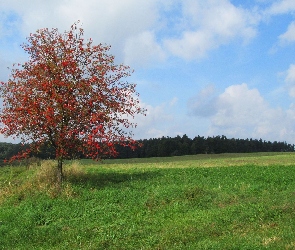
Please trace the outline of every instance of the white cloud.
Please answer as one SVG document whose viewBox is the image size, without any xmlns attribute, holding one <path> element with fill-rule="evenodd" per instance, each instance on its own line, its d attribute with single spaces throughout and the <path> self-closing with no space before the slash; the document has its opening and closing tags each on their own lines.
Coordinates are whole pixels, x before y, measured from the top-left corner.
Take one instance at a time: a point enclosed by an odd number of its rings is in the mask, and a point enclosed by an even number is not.
<svg viewBox="0 0 295 250">
<path fill-rule="evenodd" d="M 23 20 L 22 28 L 26 34 L 32 32 L 41 27 L 59 27 L 62 29 L 68 28 L 68 26 L 79 19 L 86 24 L 85 26 L 95 32 L 98 37 L 102 36 L 103 38 L 108 39 L 114 38 L 114 36 L 119 35 L 118 39 L 124 34 L 128 35 L 136 33 L 153 24 L 157 17 L 157 12 L 155 8 L 155 1 L 126 0 L 122 1 L 110 0 L 102 0 L 98 1 L 94 0 L 75 0 L 71 1 L 63 0 L 56 0 L 48 1 L 44 0 L 26 1 L 26 4 L 19 4 L 19 0 L 10 0 L 0 4 L 1 8 L 3 6 L 4 10 L 12 10 L 20 14 Z"/>
<path fill-rule="evenodd" d="M 169 103 L 169 104 L 171 107 L 175 106 L 178 102 L 178 98 L 176 97 L 174 97 Z"/>
<path fill-rule="evenodd" d="M 0 11 L 0 38 L 9 37 L 13 35 L 17 30 L 18 32 L 18 26 L 20 23 L 20 19 L 12 12 L 8 12 Z"/>
<path fill-rule="evenodd" d="M 15 144 L 19 143 L 22 141 L 18 138 L 8 137 L 3 136 L 5 135 L 0 134 L 0 142 L 14 143 Z"/>
<path fill-rule="evenodd" d="M 7 68 L 8 62 L 5 60 L 1 58 L 0 61 L 0 81 L 6 81 L 8 78 L 9 72 Z"/>
<path fill-rule="evenodd" d="M 203 58 L 211 50 L 237 39 L 242 39 L 245 43 L 255 36 L 256 32 L 257 17 L 255 13 L 233 5 L 229 0 L 212 0 L 208 1 L 198 0 L 189 0 L 185 1 L 173 0 L 162 2 L 158 0 L 126 0 L 122 1 L 112 0 L 54 0 L 50 1 L 40 0 L 23 1 L 20 5 L 18 0 L 5 0 L 0 2 L 0 8 L 5 13 L 12 12 L 19 16 L 18 25 L 22 38 L 43 27 L 53 28 L 58 27 L 60 31 L 68 30 L 71 24 L 78 20 L 82 21 L 86 37 L 92 37 L 95 43 L 106 43 L 112 45 L 112 52 L 118 60 L 141 66 L 164 60 L 168 53 L 187 59 Z M 180 8 L 176 17 L 173 11 Z M 172 36 L 177 32 L 178 36 Z"/>
<path fill-rule="evenodd" d="M 241 38 L 245 41 L 247 41 L 254 37 L 256 33 L 255 26 L 257 22 L 257 17 L 250 12 L 238 7 L 236 7 L 227 0 L 222 0 L 200 1 L 191 0 L 183 2 L 183 23 L 187 24 L 181 36 L 182 37 L 171 38 L 165 39 L 164 43 L 172 54 L 187 59 L 201 58 L 206 55 L 207 52 L 231 41 L 235 38 Z"/>
<path fill-rule="evenodd" d="M 280 1 L 276 1 L 267 9 L 266 13 L 273 15 L 282 14 L 295 11 L 295 1 L 293 0 L 278 0 Z"/>
<path fill-rule="evenodd" d="M 146 116 L 136 116 L 134 121 L 137 123 L 137 127 L 134 131 L 136 139 L 156 138 L 164 136 L 173 135 L 177 135 L 173 128 L 175 124 L 175 118 L 173 114 L 173 108 L 176 102 L 177 102 L 177 98 L 172 98 L 169 102 L 165 102 L 160 104 L 161 105 L 153 106 L 145 103 L 141 101 L 140 103 L 141 107 L 147 110 Z"/>
<path fill-rule="evenodd" d="M 141 0 L 126 0 L 122 1 L 112 0 L 75 0 L 71 1 L 63 0 L 51 0 L 53 1 L 39 0 L 23 1 L 21 5 L 17 0 L 9 0 L 0 2 L 0 10 L 7 12 L 12 12 L 18 15 L 22 21 L 19 26 L 23 38 L 41 28 L 59 28 L 60 32 L 69 29 L 70 25 L 80 19 L 85 30 L 85 37 L 92 37 L 95 43 L 106 43 L 112 45 L 112 53 L 123 62 L 123 52 L 126 41 L 131 37 L 137 37 L 143 32 L 148 30 L 156 25 L 158 18 L 157 0 L 151 0 L 147 1 Z"/>
<path fill-rule="evenodd" d="M 223 135 L 236 138 L 261 138 L 269 140 L 273 140 L 290 141 L 291 137 L 295 137 L 295 133 L 293 124 L 295 123 L 295 112 L 292 107 L 287 111 L 271 108 L 257 89 L 249 89 L 247 84 L 244 83 L 239 85 L 232 85 L 226 88 L 224 92 L 214 99 L 210 105 L 214 107 L 214 111 L 209 118 L 210 120 L 210 127 L 208 133 L 210 135 Z"/>
<path fill-rule="evenodd" d="M 217 102 L 218 110 L 213 119 L 212 119 L 214 126 L 218 127 L 222 127 L 226 128 L 233 125 L 241 128 L 247 126 L 252 126 L 256 124 L 260 120 L 262 115 L 267 108 L 267 106 L 257 89 L 248 89 L 247 84 L 242 84 L 240 85 L 233 85 L 226 88 L 224 92 L 218 98 Z"/>
<path fill-rule="evenodd" d="M 214 84 L 213 86 L 212 84 L 207 86 L 203 89 L 195 96 L 191 98 L 190 98 L 188 102 L 189 114 L 202 117 L 207 117 L 211 116 L 215 114 L 217 110 L 216 104 L 215 89 Z"/>
<path fill-rule="evenodd" d="M 185 31 L 181 39 L 167 39 L 164 44 L 167 48 L 172 54 L 182 58 L 187 59 L 199 58 L 204 57 L 205 54 L 206 56 L 207 51 L 216 48 L 217 45 L 215 44 L 211 33 L 207 31 L 195 31 L 197 32 L 189 31 Z"/>
<path fill-rule="evenodd" d="M 283 34 L 279 36 L 279 40 L 281 45 L 287 44 L 291 42 L 295 42 L 295 22 L 292 22 L 288 27 L 287 31 Z"/>
<path fill-rule="evenodd" d="M 8 69 L 8 67 L 11 68 L 14 62 L 15 63 L 19 63 L 23 62 L 28 58 L 20 47 L 19 44 L 10 44 L 10 48 L 12 48 L 12 50 L 7 49 L 4 45 L 0 49 L 0 81 L 6 81 L 8 78 L 10 74 L 10 69 Z"/>
<path fill-rule="evenodd" d="M 291 97 L 295 97 L 295 65 L 293 64 L 291 64 L 289 68 L 285 73 L 286 75 L 285 82 L 287 83 L 287 87 L 289 92 L 289 94 Z"/>
<path fill-rule="evenodd" d="M 262 12 L 264 16 L 267 20 L 273 16 L 286 14 L 295 13 L 295 1 L 293 0 L 276 0 L 267 8 L 263 11 Z M 273 48 L 271 48 L 270 52 L 273 53 L 277 52 L 278 48 L 278 46 L 283 46 L 295 41 L 295 34 L 294 36 L 295 28 L 295 23 L 294 21 L 289 24 L 289 25 L 286 32 L 282 34 L 278 37 L 278 43 L 273 46 Z"/>
<path fill-rule="evenodd" d="M 125 58 L 125 62 L 128 64 L 133 65 L 138 65 L 142 66 L 147 65 L 154 62 L 155 61 L 163 61 L 166 57 L 164 52 L 161 47 L 156 41 L 155 35 L 153 32 L 149 31 L 144 31 L 134 36 L 127 38 L 124 50 Z"/>
</svg>

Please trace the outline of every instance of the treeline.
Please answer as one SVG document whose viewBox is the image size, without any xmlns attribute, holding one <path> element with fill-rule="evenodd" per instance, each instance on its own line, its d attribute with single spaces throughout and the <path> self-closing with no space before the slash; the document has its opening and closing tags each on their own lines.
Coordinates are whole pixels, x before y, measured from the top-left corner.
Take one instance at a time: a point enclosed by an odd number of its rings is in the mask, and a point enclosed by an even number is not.
<svg viewBox="0 0 295 250">
<path fill-rule="evenodd" d="M 182 136 L 154 138 L 141 140 L 137 141 L 142 145 L 133 151 L 129 147 L 117 146 L 118 158 L 137 158 L 160 157 L 179 156 L 183 155 L 204 154 L 236 153 L 265 152 L 294 152 L 294 144 L 288 144 L 285 142 L 278 142 L 276 141 L 272 142 L 259 139 L 236 139 L 232 138 L 230 139 L 223 135 L 222 136 L 208 137 L 198 136 L 192 139 L 185 135 Z M 0 142 L 0 159 L 9 159 L 25 148 L 18 144 Z M 45 146 L 36 154 L 31 155 L 43 159 L 53 159 L 55 154 L 53 147 Z M 76 155 L 80 158 L 84 158 L 84 155 Z"/>
<path fill-rule="evenodd" d="M 21 144 L 17 144 L 2 142 L 0 142 L 0 158 L 1 160 L 8 159 L 15 155 L 22 150 L 22 146 Z"/>
<path fill-rule="evenodd" d="M 272 142 L 259 139 L 236 139 L 232 138 L 230 139 L 223 135 L 222 136 L 208 137 L 198 136 L 192 139 L 185 135 L 181 136 L 156 138 L 139 140 L 142 146 L 133 151 L 126 147 L 118 147 L 117 149 L 119 153 L 119 158 L 136 158 L 159 157 L 179 156 L 183 155 L 206 154 L 235 153 L 267 152 L 294 152 L 294 144 L 288 144 L 285 142 L 278 142 L 276 141 Z"/>
</svg>

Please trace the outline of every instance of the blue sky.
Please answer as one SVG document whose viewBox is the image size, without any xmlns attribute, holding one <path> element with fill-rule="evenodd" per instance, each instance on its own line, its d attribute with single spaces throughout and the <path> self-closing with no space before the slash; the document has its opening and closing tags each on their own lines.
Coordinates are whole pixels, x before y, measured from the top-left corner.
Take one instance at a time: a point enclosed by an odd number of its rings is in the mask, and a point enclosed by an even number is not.
<svg viewBox="0 0 295 250">
<path fill-rule="evenodd" d="M 112 52 L 118 62 L 124 62 L 136 71 L 129 80 L 136 83 L 142 107 L 147 108 L 147 116 L 139 116 L 135 118 L 139 126 L 134 131 L 136 139 L 181 135 L 186 134 L 192 138 L 197 135 L 206 136 L 224 135 L 230 138 L 248 138 L 283 141 L 295 144 L 295 0 L 163 0 L 51 0 L 1 0 L 0 5 L 0 81 L 7 81 L 9 74 L 7 67 L 16 62 L 25 61 L 27 57 L 19 46 L 29 34 L 40 28 L 58 28 L 61 32 L 68 29 L 74 21 L 81 20 L 87 38 L 93 38 L 94 43 L 106 43 L 112 45 Z M 1 141 L 12 141 L 0 136 Z"/>
</svg>

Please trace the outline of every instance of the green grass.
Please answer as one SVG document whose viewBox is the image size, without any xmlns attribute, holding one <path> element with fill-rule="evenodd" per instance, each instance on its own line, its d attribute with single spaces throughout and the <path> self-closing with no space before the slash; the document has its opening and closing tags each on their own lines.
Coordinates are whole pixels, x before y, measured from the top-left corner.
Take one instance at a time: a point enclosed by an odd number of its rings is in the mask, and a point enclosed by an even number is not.
<svg viewBox="0 0 295 250">
<path fill-rule="evenodd" d="M 44 162 L 41 168 L 36 166 L 30 168 L 20 167 L 4 167 L 0 169 L 0 249 L 295 249 L 295 153 L 269 153 L 267 154 L 233 154 L 190 156 L 165 158 L 118 160 L 109 160 L 102 162 L 90 162 L 84 159 L 80 164 L 68 162 L 65 167 L 66 178 L 63 194 L 59 195 L 55 192 L 52 163 Z"/>
</svg>

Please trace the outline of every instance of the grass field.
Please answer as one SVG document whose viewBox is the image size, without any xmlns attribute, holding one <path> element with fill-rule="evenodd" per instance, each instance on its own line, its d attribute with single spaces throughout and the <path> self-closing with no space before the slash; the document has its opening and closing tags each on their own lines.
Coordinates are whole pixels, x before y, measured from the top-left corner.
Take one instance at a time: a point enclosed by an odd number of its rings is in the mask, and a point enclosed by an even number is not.
<svg viewBox="0 0 295 250">
<path fill-rule="evenodd" d="M 65 166 L 66 179 L 64 183 L 62 194 L 58 194 L 54 182 L 54 162 L 44 161 L 41 166 L 21 167 L 0 167 L 0 249 L 252 249 L 295 249 L 295 153 L 260 153 L 258 154 L 237 154 L 203 155 L 163 158 L 112 160 L 97 162 L 85 160 L 78 162 L 67 162 Z"/>
</svg>

